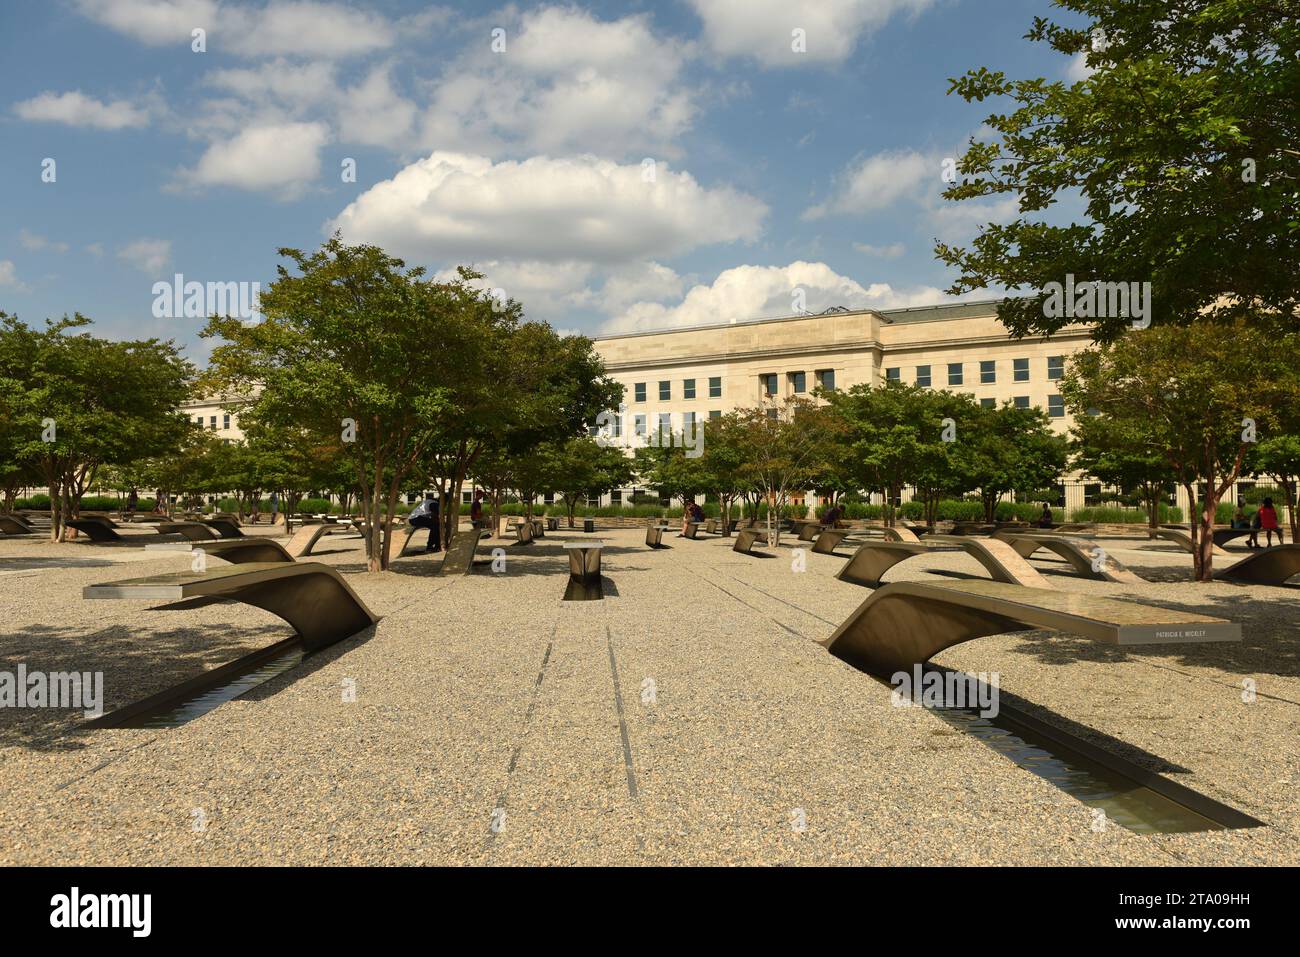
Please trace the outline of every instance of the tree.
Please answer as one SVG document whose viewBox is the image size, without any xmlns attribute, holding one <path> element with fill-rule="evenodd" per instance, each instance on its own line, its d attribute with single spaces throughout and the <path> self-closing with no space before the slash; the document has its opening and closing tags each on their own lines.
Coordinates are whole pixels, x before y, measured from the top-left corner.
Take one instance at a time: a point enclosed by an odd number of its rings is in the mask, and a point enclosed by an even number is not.
<svg viewBox="0 0 1300 957">
<path fill-rule="evenodd" d="M 1166 486 L 1174 475 L 1167 459 L 1149 440 L 1149 426 L 1145 419 L 1120 418 L 1118 414 L 1098 415 L 1091 409 L 1077 405 L 1080 398 L 1071 387 L 1066 389 L 1063 382 L 1062 394 L 1074 419 L 1071 446 L 1073 467 L 1097 478 L 1100 482 L 1136 493 L 1147 513 L 1149 534 L 1153 538 L 1159 523 L 1159 506 Z"/>
<path fill-rule="evenodd" d="M 1241 320 L 1228 325 L 1202 319 L 1185 328 L 1157 327 L 1131 332 L 1116 343 L 1093 347 L 1074 356 L 1060 388 L 1073 408 L 1094 409 L 1119 421 L 1142 423 L 1137 434 L 1145 439 L 1145 450 L 1163 457 L 1193 503 L 1202 503 L 1192 530 L 1196 578 L 1205 582 L 1212 578 L 1213 541 L 1211 533 L 1219 500 L 1235 482 L 1256 439 L 1280 434 L 1278 409 L 1286 407 L 1300 387 L 1287 359 L 1299 344 L 1295 333 L 1279 342 Z"/>
<path fill-rule="evenodd" d="M 1249 456 L 1247 467 L 1252 473 L 1270 476 L 1277 481 L 1285 496 L 1285 502 L 1289 515 L 1292 543 L 1300 541 L 1300 515 L 1298 511 L 1298 492 L 1300 488 L 1300 434 L 1281 435 L 1262 440 Z"/>
<path fill-rule="evenodd" d="M 1051 431 L 1049 417 L 1042 409 L 1016 406 L 1010 401 L 995 409 L 980 409 L 958 442 L 967 449 L 966 468 L 972 486 L 979 489 L 986 523 L 995 521 L 997 505 L 1005 494 L 1012 492 L 1025 493 L 1046 488 L 1056 481 L 1065 467 L 1067 456 L 1067 440 Z"/>
<path fill-rule="evenodd" d="M 630 484 L 634 474 L 632 461 L 620 449 L 602 445 L 589 435 L 571 439 L 562 445 L 551 445 L 537 453 L 551 456 L 550 466 L 554 487 L 559 491 L 566 506 L 569 528 L 575 527 L 575 512 L 578 500 L 598 496 L 612 489 Z"/>
<path fill-rule="evenodd" d="M 1038 291 L 1027 298 L 1008 298 L 997 313 L 1013 334 L 1050 333 L 1072 322 L 1068 315 L 1046 316 L 1047 283 L 1064 281 L 1151 282 L 1152 322 L 1190 325 L 1201 315 L 1294 327 L 1300 316 L 1300 173 L 1300 23 L 1293 0 L 1057 0 L 1055 4 L 1088 20 L 1068 28 L 1037 17 L 1027 37 L 1068 56 L 1084 56 L 1092 75 L 1076 83 L 1010 79 L 983 67 L 952 80 L 950 88 L 969 102 L 994 98 L 1012 103 L 984 121 L 998 135 L 989 142 L 972 141 L 957 166 L 963 178 L 944 193 L 954 202 L 992 196 L 1018 196 L 1020 216 L 1008 225 L 987 224 L 968 249 L 937 243 L 936 256 L 961 272 L 950 293 L 1000 286 Z M 1055 226 L 1040 221 L 1051 205 L 1077 194 L 1085 204 L 1085 221 Z M 1087 317 L 1100 341 L 1114 341 L 1131 323 L 1119 314 Z"/>
<path fill-rule="evenodd" d="M 704 444 L 701 467 L 707 478 L 709 489 L 718 497 L 724 533 L 729 535 L 731 526 L 731 510 L 734 503 L 754 487 L 752 478 L 746 470 L 745 431 L 745 418 L 737 413 L 733 412 L 718 418 L 706 421 L 704 429 Z"/>
<path fill-rule="evenodd" d="M 298 270 L 296 275 L 283 265 L 277 266 L 278 278 L 260 298 L 265 320 L 251 327 L 232 317 L 212 317 L 203 334 L 225 340 L 214 348 L 207 382 L 213 392 L 249 396 L 255 417 L 270 425 L 301 427 L 320 439 L 334 435 L 354 469 L 367 525 L 366 541 L 368 570 L 384 570 L 387 556 L 379 535 L 391 536 L 391 518 L 403 481 L 431 438 L 432 420 L 447 407 L 458 373 L 452 357 L 461 355 L 467 314 L 491 309 L 460 281 L 436 285 L 422 281 L 423 269 L 413 269 L 374 246 L 345 246 L 336 234 L 312 255 L 284 247 L 278 252 Z"/>
<path fill-rule="evenodd" d="M 174 451 L 190 426 L 176 409 L 188 392 L 193 367 L 181 358 L 174 342 L 155 339 L 112 341 L 74 332 L 91 324 L 83 315 L 47 322 L 44 330 L 35 330 L 0 312 L 0 380 L 5 381 L 5 403 L 13 410 L 9 427 L 16 438 L 11 449 L 17 460 L 34 466 L 49 490 L 53 541 L 64 538 L 66 520 L 78 516 L 82 495 L 93 486 L 101 468 Z"/>
<path fill-rule="evenodd" d="M 830 414 L 825 407 L 819 407 L 805 399 L 788 399 L 785 403 L 737 410 L 736 415 L 741 434 L 740 445 L 744 455 L 743 469 L 750 475 L 751 482 L 767 503 L 767 538 L 771 548 L 779 545 L 780 519 L 791 491 L 806 488 L 823 463 L 818 456 L 826 448 L 820 440 L 820 421 Z"/>
</svg>

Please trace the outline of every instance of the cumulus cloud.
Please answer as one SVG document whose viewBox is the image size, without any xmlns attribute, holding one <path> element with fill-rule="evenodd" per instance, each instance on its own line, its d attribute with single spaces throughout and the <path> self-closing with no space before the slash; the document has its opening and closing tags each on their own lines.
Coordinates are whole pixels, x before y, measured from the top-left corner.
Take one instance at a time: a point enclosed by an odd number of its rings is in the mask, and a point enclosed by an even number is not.
<svg viewBox="0 0 1300 957">
<path fill-rule="evenodd" d="M 68 243 L 49 240 L 43 236 L 31 232 L 26 229 L 20 229 L 19 242 L 25 249 L 36 252 L 49 251 L 61 254 L 67 252 L 69 248 Z"/>
<path fill-rule="evenodd" d="M 151 275 L 158 275 L 171 259 L 171 241 L 163 239 L 141 238 L 127 244 L 118 250 L 117 257 L 134 268 Z"/>
<path fill-rule="evenodd" d="M 747 320 L 793 314 L 800 298 L 807 313 L 816 313 L 832 306 L 843 306 L 851 309 L 903 307 L 938 303 L 949 298 L 935 287 L 921 287 L 910 290 L 897 290 L 887 283 L 873 283 L 865 287 L 855 280 L 837 273 L 825 263 L 797 261 L 786 266 L 764 266 L 742 265 L 723 271 L 710 285 L 698 284 L 691 288 L 679 302 L 669 305 L 653 302 L 637 302 L 603 325 L 602 334 L 618 334 L 667 328 Z"/>
<path fill-rule="evenodd" d="M 579 260 L 610 264 L 669 257 L 703 245 L 756 239 L 768 209 L 760 200 L 727 186 L 709 189 L 700 185 L 690 174 L 658 166 L 652 181 L 646 182 L 641 164 L 621 165 L 591 156 L 565 158 L 533 157 L 526 160 L 495 163 L 485 157 L 436 152 L 367 190 L 341 212 L 329 227 L 340 229 L 348 241 L 374 243 L 412 260 L 443 261 L 453 258 L 556 261 Z"/>
<path fill-rule="evenodd" d="M 860 39 L 874 32 L 896 15 L 915 15 L 932 6 L 935 0 L 688 0 L 703 22 L 705 40 L 716 54 L 731 57 L 747 57 L 766 67 L 842 62 L 852 53 Z M 794 52 L 792 32 L 797 28 L 804 31 L 806 53 Z"/>
<path fill-rule="evenodd" d="M 858 214 L 885 208 L 904 198 L 915 198 L 927 183 L 931 184 L 930 192 L 938 193 L 942 188 L 941 165 L 937 159 L 912 150 L 885 152 L 864 157 L 849 166 L 839 178 L 831 198 L 806 210 L 803 214 L 804 220 L 812 220 L 835 214 Z"/>
<path fill-rule="evenodd" d="M 487 43 L 472 47 L 448 65 L 442 77 L 429 87 L 430 103 L 421 120 L 421 142 L 425 149 L 449 149 L 493 155 L 568 152 L 588 152 L 624 158 L 638 151 L 661 151 L 674 156 L 673 141 L 690 126 L 696 112 L 693 93 L 680 75 L 690 48 L 679 41 L 654 35 L 644 15 L 604 22 L 574 7 L 549 7 L 523 13 L 516 22 L 506 16 L 506 51 L 494 54 Z"/>
<path fill-rule="evenodd" d="M 294 2 L 269 2 L 264 5 L 244 3 L 219 3 L 215 0 L 78 0 L 78 8 L 90 19 L 148 45 L 189 45 L 195 27 L 207 31 L 209 48 L 247 57 L 277 56 L 340 58 L 366 54 L 392 46 L 396 39 L 395 24 L 378 14 L 339 3 L 298 0 Z"/>
<path fill-rule="evenodd" d="M 227 186 L 245 190 L 275 192 L 278 199 L 293 199 L 300 195 L 320 174 L 320 150 L 330 137 L 324 123 L 282 123 L 245 128 L 230 140 L 213 142 L 193 169 L 182 171 L 178 178 L 178 185 L 205 186 Z"/>
<path fill-rule="evenodd" d="M 62 93 L 44 92 L 33 98 L 16 104 L 14 110 L 21 118 L 32 121 L 57 122 L 72 126 L 108 130 L 145 127 L 149 123 L 150 111 L 127 100 L 101 101 L 75 90 Z"/>
<path fill-rule="evenodd" d="M 1092 76 L 1096 71 L 1087 64 L 1087 52 L 1079 52 L 1072 57 L 1066 69 L 1066 77 L 1072 83 L 1079 82 Z"/>
</svg>

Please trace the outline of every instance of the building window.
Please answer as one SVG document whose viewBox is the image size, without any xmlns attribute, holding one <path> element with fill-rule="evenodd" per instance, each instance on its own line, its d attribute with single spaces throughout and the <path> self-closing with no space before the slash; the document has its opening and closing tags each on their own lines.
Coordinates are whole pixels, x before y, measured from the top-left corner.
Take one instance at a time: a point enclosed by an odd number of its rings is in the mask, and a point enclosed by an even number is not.
<svg viewBox="0 0 1300 957">
<path fill-rule="evenodd" d="M 1029 381 L 1029 358 L 1017 358 L 1013 360 L 1013 381 L 1018 382 L 1025 382 Z"/>
<path fill-rule="evenodd" d="M 996 382 L 996 364 L 994 360 L 984 360 L 980 362 L 980 382 L 983 384 L 991 384 Z"/>
<path fill-rule="evenodd" d="M 214 431 L 217 430 L 217 417 L 214 415 L 210 417 L 210 429 Z"/>
<path fill-rule="evenodd" d="M 1013 398 L 1014 406 L 1017 408 L 1026 409 L 1030 407 L 1030 400 L 1028 396 L 1017 396 Z"/>
<path fill-rule="evenodd" d="M 647 433 L 647 417 L 643 414 L 634 415 L 634 427 L 636 435 L 644 438 Z"/>
<path fill-rule="evenodd" d="M 658 432 L 661 443 L 665 437 L 670 436 L 672 432 L 671 419 L 671 413 L 660 413 L 658 416 Z"/>
<path fill-rule="evenodd" d="M 806 393 L 806 373 L 802 371 L 790 373 L 789 376 L 793 393 L 798 394 Z"/>
<path fill-rule="evenodd" d="M 696 396 L 696 380 L 692 378 L 683 380 L 683 399 L 694 399 Z"/>
<path fill-rule="evenodd" d="M 634 401 L 639 402 L 646 402 L 646 383 L 643 382 L 634 384 Z"/>
<path fill-rule="evenodd" d="M 778 409 L 772 408 L 767 410 L 767 417 L 772 420 L 777 420 L 778 416 Z"/>
<path fill-rule="evenodd" d="M 721 398 L 722 390 L 721 376 L 715 376 L 708 379 L 709 398 Z"/>
<path fill-rule="evenodd" d="M 774 397 L 777 392 L 777 374 L 761 374 L 759 377 L 760 381 L 760 385 L 766 397 Z"/>
<path fill-rule="evenodd" d="M 708 414 L 708 419 L 713 420 L 719 419 L 723 416 L 720 410 L 710 410 Z"/>
<path fill-rule="evenodd" d="M 996 408 L 996 401 L 992 398 L 982 398 L 980 401 L 980 407 L 986 409 L 992 409 Z"/>
<path fill-rule="evenodd" d="M 925 365 L 916 367 L 916 386 L 930 387 L 932 384 L 931 365 Z"/>
<path fill-rule="evenodd" d="M 963 385 L 963 368 L 961 363 L 948 363 L 948 385 Z"/>
<path fill-rule="evenodd" d="M 1059 395 L 1048 395 L 1048 412 L 1050 417 L 1055 418 L 1060 418 L 1065 416 L 1065 409 L 1063 397 Z"/>
<path fill-rule="evenodd" d="M 693 433 L 696 425 L 696 412 L 684 412 L 682 420 L 683 433 Z"/>
<path fill-rule="evenodd" d="M 1062 379 L 1064 372 L 1065 356 L 1049 356 L 1047 360 L 1047 378 L 1052 381 Z"/>
<path fill-rule="evenodd" d="M 671 382 L 667 380 L 659 381 L 658 388 L 658 396 L 660 401 L 667 401 L 671 399 Z"/>
<path fill-rule="evenodd" d="M 824 370 L 819 370 L 815 373 L 819 387 L 826 391 L 835 391 L 835 374 L 833 369 L 826 369 Z"/>
<path fill-rule="evenodd" d="M 223 415 L 223 424 L 222 428 L 226 430 L 230 429 L 231 426 L 230 415 L 228 412 Z"/>
<path fill-rule="evenodd" d="M 900 369 L 896 367 L 892 368 L 886 368 L 886 382 L 901 382 Z"/>
<path fill-rule="evenodd" d="M 623 496 L 622 490 L 618 489 L 613 489 L 610 494 L 611 496 L 611 505 L 621 505 Z"/>
<path fill-rule="evenodd" d="M 543 495 L 543 503 L 546 505 L 551 505 L 555 504 L 555 497 L 554 493 L 548 492 Z"/>
<path fill-rule="evenodd" d="M 1084 485 L 1084 503 L 1086 507 L 1098 507 L 1101 503 L 1101 498 L 1102 486 L 1098 483 L 1090 483 Z"/>
</svg>

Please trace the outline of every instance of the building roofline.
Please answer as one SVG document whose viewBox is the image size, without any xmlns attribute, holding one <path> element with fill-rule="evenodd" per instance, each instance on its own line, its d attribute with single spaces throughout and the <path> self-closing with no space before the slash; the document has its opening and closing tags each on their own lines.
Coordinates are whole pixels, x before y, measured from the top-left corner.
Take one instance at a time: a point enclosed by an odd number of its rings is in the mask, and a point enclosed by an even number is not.
<svg viewBox="0 0 1300 957">
<path fill-rule="evenodd" d="M 960 300 L 938 304 L 890 309 L 879 309 L 869 308 L 830 313 L 806 314 L 765 317 L 720 323 L 702 324 L 592 337 L 594 342 L 645 337 L 692 331 L 704 331 L 781 322 L 846 316 L 875 315 L 884 322 L 890 324 L 901 319 L 908 322 L 929 321 L 941 321 L 948 317 L 936 314 L 933 318 L 923 318 L 920 314 L 952 309 L 990 306 L 995 307 L 1004 300 L 1000 298 L 987 300 Z"/>
</svg>

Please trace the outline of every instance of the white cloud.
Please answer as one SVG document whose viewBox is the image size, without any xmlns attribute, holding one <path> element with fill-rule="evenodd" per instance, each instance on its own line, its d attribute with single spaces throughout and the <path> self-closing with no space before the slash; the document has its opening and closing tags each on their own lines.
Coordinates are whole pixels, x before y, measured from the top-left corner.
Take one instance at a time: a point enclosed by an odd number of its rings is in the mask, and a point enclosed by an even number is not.
<svg viewBox="0 0 1300 957">
<path fill-rule="evenodd" d="M 114 30 L 150 45 L 163 45 L 183 42 L 188 47 L 193 28 L 213 29 L 218 5 L 214 0 L 78 0 L 77 5 L 84 15 Z"/>
<path fill-rule="evenodd" d="M 86 251 L 97 258 L 101 258 L 104 254 L 103 243 L 95 242 L 85 246 Z"/>
<path fill-rule="evenodd" d="M 320 150 L 329 138 L 328 128 L 323 123 L 284 123 L 245 128 L 231 139 L 212 142 L 194 169 L 181 171 L 177 182 L 196 186 L 228 186 L 251 191 L 274 191 L 279 199 L 292 199 L 300 195 L 320 174 Z"/>
<path fill-rule="evenodd" d="M 1066 69 L 1066 77 L 1072 83 L 1079 82 L 1092 76 L 1096 71 L 1087 64 L 1087 52 L 1079 52 L 1072 57 Z"/>
<path fill-rule="evenodd" d="M 0 287 L 9 287 L 19 292 L 24 292 L 28 291 L 28 287 L 18 280 L 15 265 L 11 260 L 0 260 Z"/>
<path fill-rule="evenodd" d="M 171 240 L 143 238 L 131 242 L 118 250 L 117 257 L 134 268 L 151 275 L 157 276 L 171 259 Z"/>
<path fill-rule="evenodd" d="M 408 259 L 440 262 L 455 259 L 581 260 L 610 264 L 669 257 L 703 245 L 757 238 L 768 209 L 762 202 L 730 187 L 704 188 L 689 174 L 658 166 L 653 183 L 644 181 L 641 164 L 620 165 L 590 156 L 555 159 L 543 156 L 495 164 L 485 157 L 436 152 L 370 188 L 342 211 L 329 227 L 341 229 L 348 241 L 374 243 Z"/>
<path fill-rule="evenodd" d="M 20 244 L 26 249 L 37 252 L 49 251 L 61 254 L 66 253 L 70 247 L 67 243 L 53 241 L 22 228 L 19 235 Z"/>
<path fill-rule="evenodd" d="M 895 259 L 901 257 L 906 251 L 904 244 L 900 242 L 884 245 L 877 245 L 854 242 L 853 248 L 864 255 L 876 258 L 889 259 Z"/>
<path fill-rule="evenodd" d="M 104 102 L 88 96 L 78 90 L 57 94 L 51 91 L 46 91 L 31 99 L 15 104 L 15 112 L 24 119 L 33 121 L 58 122 L 73 126 L 109 130 L 145 127 L 149 121 L 149 110 L 125 100 Z"/>
<path fill-rule="evenodd" d="M 643 15 L 603 22 L 574 7 L 549 7 L 525 13 L 515 23 L 508 14 L 501 18 L 507 32 L 505 52 L 492 53 L 487 37 L 448 65 L 441 79 L 429 86 L 430 104 L 421 121 L 421 143 L 425 149 L 448 149 L 496 156 L 511 151 L 519 154 L 585 152 L 622 158 L 647 151 L 675 155 L 672 142 L 690 126 L 696 112 L 693 92 L 680 75 L 690 51 L 687 44 L 654 35 Z"/>
<path fill-rule="evenodd" d="M 938 288 L 921 287 L 908 291 L 896 290 L 887 283 L 873 283 L 865 287 L 853 279 L 840 275 L 824 263 L 797 261 L 784 267 L 743 265 L 722 271 L 711 285 L 696 285 L 675 305 L 650 302 L 637 302 L 604 324 L 601 333 L 611 334 L 790 315 L 794 313 L 796 291 L 801 291 L 805 310 L 815 314 L 831 306 L 844 306 L 852 309 L 905 307 L 938 303 L 948 299 Z"/>
<path fill-rule="evenodd" d="M 339 110 L 339 136 L 342 141 L 384 146 L 406 142 L 418 112 L 415 104 L 398 94 L 393 88 L 389 68 L 382 66 L 372 70 L 361 84 L 348 90 L 341 96 Z"/>
<path fill-rule="evenodd" d="M 82 14 L 116 31 L 144 43 L 157 46 L 172 45 L 188 48 L 194 28 L 206 29 L 208 49 L 249 57 L 278 56 L 340 58 L 366 54 L 392 46 L 396 39 L 396 27 L 384 17 L 343 4 L 305 0 L 268 2 L 264 5 L 219 3 L 214 0 L 77 0 Z"/>
<path fill-rule="evenodd" d="M 933 5 L 936 0 L 688 0 L 704 23 L 704 39 L 715 53 L 730 57 L 748 57 L 767 67 L 841 62 L 850 55 L 861 38 L 874 32 L 896 15 L 915 15 Z M 792 33 L 796 28 L 804 31 L 806 53 L 794 52 Z"/>
<path fill-rule="evenodd" d="M 859 160 L 841 175 L 831 198 L 804 211 L 802 219 L 810 220 L 837 214 L 858 214 L 887 207 L 904 198 L 915 198 L 925 183 L 932 181 L 932 191 L 937 194 L 943 186 L 941 177 L 942 169 L 938 160 L 915 151 L 908 150 L 875 154 Z"/>
</svg>

